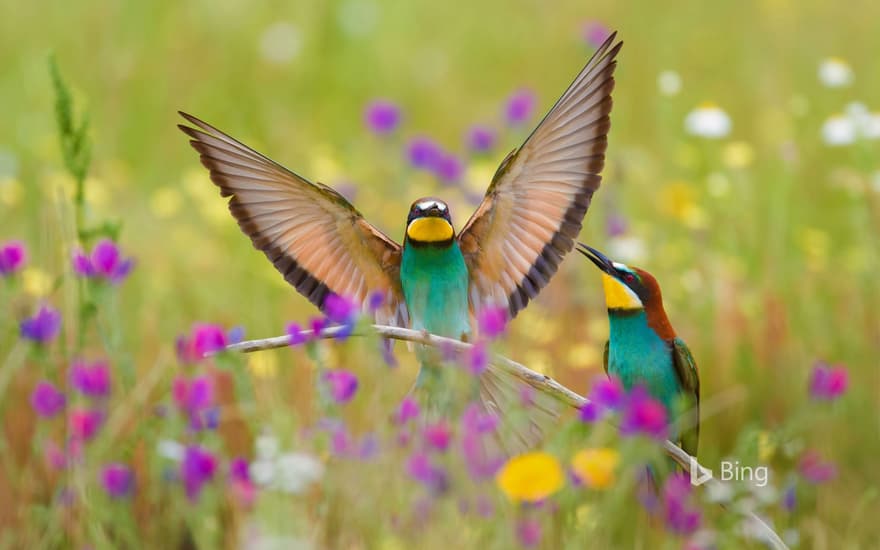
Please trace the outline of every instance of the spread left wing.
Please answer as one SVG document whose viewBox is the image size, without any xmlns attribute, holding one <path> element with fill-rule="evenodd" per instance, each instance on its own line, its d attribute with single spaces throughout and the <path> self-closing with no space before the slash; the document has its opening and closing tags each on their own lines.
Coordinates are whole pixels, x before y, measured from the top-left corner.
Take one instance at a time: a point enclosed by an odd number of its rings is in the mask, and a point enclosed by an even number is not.
<svg viewBox="0 0 880 550">
<path fill-rule="evenodd" d="M 673 341 L 673 363 L 685 397 L 685 401 L 689 407 L 681 419 L 683 425 L 680 436 L 682 449 L 693 456 L 697 455 L 699 439 L 699 419 L 700 386 L 697 366 L 689 349 L 681 338 L 676 337 Z"/>
<path fill-rule="evenodd" d="M 594 191 L 599 187 L 607 142 L 606 135 L 610 127 L 611 95 L 614 84 L 615 57 L 622 46 L 612 34 L 597 51 L 574 81 L 520 148 L 511 153 L 501 164 L 481 204 L 458 236 L 470 274 L 470 300 L 472 309 L 476 311 L 488 305 L 507 306 L 511 318 L 537 295 L 556 271 L 562 259 L 573 247 Z"/>
<path fill-rule="evenodd" d="M 179 113 L 194 126 L 178 125 L 190 137 L 193 148 L 200 153 L 201 160 L 223 197 L 231 197 L 228 206 L 243 232 L 250 237 L 255 248 L 261 250 L 291 285 L 321 310 L 330 292 L 360 301 L 365 310 L 370 293 L 376 291 L 384 293 L 385 302 L 374 314 L 378 322 L 407 327 L 408 320 L 399 277 L 401 247 L 365 220 L 347 200 L 329 186 L 311 182 L 201 120 L 185 113 Z"/>
</svg>

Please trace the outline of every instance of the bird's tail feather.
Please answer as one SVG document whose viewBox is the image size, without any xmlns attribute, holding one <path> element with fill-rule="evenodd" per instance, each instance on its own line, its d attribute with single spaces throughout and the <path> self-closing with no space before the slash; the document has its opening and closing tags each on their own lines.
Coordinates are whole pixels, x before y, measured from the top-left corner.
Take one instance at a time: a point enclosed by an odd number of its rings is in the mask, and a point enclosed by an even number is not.
<svg viewBox="0 0 880 550">
<path fill-rule="evenodd" d="M 498 433 L 501 447 L 509 456 L 535 448 L 542 443 L 548 432 L 558 427 L 564 405 L 552 397 L 534 390 L 531 386 L 512 375 L 490 365 L 481 375 L 479 391 L 482 404 L 487 411 L 496 414 L 501 420 Z"/>
</svg>

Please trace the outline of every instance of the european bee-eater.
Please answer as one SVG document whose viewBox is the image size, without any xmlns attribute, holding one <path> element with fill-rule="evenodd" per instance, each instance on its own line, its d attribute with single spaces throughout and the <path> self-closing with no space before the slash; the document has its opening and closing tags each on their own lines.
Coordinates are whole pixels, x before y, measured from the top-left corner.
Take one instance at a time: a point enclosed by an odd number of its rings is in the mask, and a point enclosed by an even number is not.
<svg viewBox="0 0 880 550">
<path fill-rule="evenodd" d="M 604 365 L 606 373 L 619 379 L 627 390 L 638 384 L 643 385 L 652 396 L 662 402 L 671 421 L 680 421 L 683 429 L 671 432 L 671 439 L 678 442 L 681 448 L 693 456 L 697 455 L 699 435 L 699 378 L 696 364 L 685 342 L 677 336 L 664 310 L 660 288 L 655 278 L 644 270 L 612 261 L 594 248 L 579 243 L 578 251 L 589 259 L 601 270 L 610 328 L 604 355 Z"/>
<path fill-rule="evenodd" d="M 403 247 L 373 226 L 340 194 L 326 185 L 309 181 L 195 117 L 181 113 L 194 127 L 181 125 L 224 197 L 230 197 L 229 209 L 257 249 L 262 250 L 290 284 L 321 309 L 329 292 L 349 296 L 366 306 L 370 294 L 380 290 L 386 299 L 374 316 L 379 323 L 422 329 L 440 335 L 458 338 L 473 333 L 472 316 L 486 306 L 505 307 L 512 319 L 547 284 L 565 255 L 572 249 L 592 196 L 600 184 L 612 108 L 613 73 L 621 43 L 614 44 L 613 34 L 597 51 L 521 147 L 510 153 L 499 166 L 480 206 L 457 235 L 446 202 L 431 197 L 415 201 L 408 214 Z M 486 375 L 480 389 L 488 406 L 498 408 L 502 397 L 492 395 L 502 384 Z"/>
</svg>

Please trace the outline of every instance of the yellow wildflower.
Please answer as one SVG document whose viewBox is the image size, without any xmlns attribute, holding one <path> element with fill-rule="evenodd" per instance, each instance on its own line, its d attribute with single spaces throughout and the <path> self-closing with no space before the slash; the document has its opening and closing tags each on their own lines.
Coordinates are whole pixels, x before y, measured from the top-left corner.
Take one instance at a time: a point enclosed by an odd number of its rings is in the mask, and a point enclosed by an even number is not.
<svg viewBox="0 0 880 550">
<path fill-rule="evenodd" d="M 745 168 L 751 165 L 754 159 L 755 154 L 753 149 L 750 144 L 744 141 L 735 141 L 725 146 L 722 153 L 723 161 L 729 168 Z"/>
<path fill-rule="evenodd" d="M 251 373 L 258 378 L 271 379 L 275 377 L 277 373 L 278 365 L 277 357 L 272 353 L 267 353 L 253 353 L 249 355 L 247 366 Z"/>
<path fill-rule="evenodd" d="M 9 177 L 4 178 L 0 178 L 0 203 L 10 207 L 15 206 L 19 203 L 23 194 L 22 184 L 16 179 Z"/>
<path fill-rule="evenodd" d="M 759 431 L 757 439 L 759 461 L 762 463 L 768 463 L 773 457 L 776 450 L 776 444 L 775 442 L 767 431 Z"/>
<path fill-rule="evenodd" d="M 605 489 L 613 485 L 615 481 L 615 472 L 620 460 L 620 455 L 616 450 L 608 448 L 600 448 L 598 449 L 585 449 L 577 453 L 572 460 L 572 469 L 585 486 L 596 489 Z"/>
<path fill-rule="evenodd" d="M 182 205 L 183 199 L 180 193 L 176 187 L 167 186 L 159 189 L 154 192 L 150 199 L 150 207 L 153 214 L 160 218 L 168 218 L 174 216 L 180 209 Z"/>
<path fill-rule="evenodd" d="M 531 452 L 510 458 L 496 476 L 496 483 L 509 499 L 516 502 L 537 502 L 547 498 L 559 490 L 563 486 L 564 474 L 561 466 L 556 458 L 548 453 L 540 452 Z"/>
<path fill-rule="evenodd" d="M 52 288 L 53 282 L 51 276 L 45 271 L 36 267 L 27 267 L 22 273 L 23 288 L 25 292 L 33 296 L 41 297 L 47 295 Z"/>
</svg>

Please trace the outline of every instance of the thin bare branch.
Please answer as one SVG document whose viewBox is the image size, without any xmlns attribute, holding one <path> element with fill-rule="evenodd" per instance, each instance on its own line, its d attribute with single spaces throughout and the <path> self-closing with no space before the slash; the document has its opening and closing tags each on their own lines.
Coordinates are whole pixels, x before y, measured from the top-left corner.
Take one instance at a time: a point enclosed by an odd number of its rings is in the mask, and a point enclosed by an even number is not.
<svg viewBox="0 0 880 550">
<path fill-rule="evenodd" d="M 490 368 L 497 368 L 519 379 L 544 393 L 552 396 L 562 402 L 575 408 L 582 408 L 589 400 L 564 386 L 550 377 L 536 372 L 517 362 L 495 353 L 490 361 Z M 466 351 L 471 348 L 472 344 L 453 339 L 405 328 L 382 325 L 372 325 L 372 329 L 381 337 L 423 344 L 437 348 Z M 763 519 L 749 511 L 738 512 L 746 519 L 769 547 L 778 550 L 787 550 L 787 546 L 779 536 Z M 701 475 L 712 473 L 691 456 L 669 440 L 665 440 L 662 445 L 666 454 L 687 472 L 695 470 Z M 252 352 L 289 346 L 289 337 L 284 336 L 245 341 L 226 347 L 227 351 Z M 331 340 L 344 331 L 347 327 L 336 326 L 323 329 L 317 337 Z M 719 494 L 727 492 L 724 488 L 727 484 L 715 478 L 711 478 L 703 484 L 708 488 L 716 488 Z M 301 333 L 306 337 L 312 337 L 314 332 L 306 330 Z"/>
</svg>

